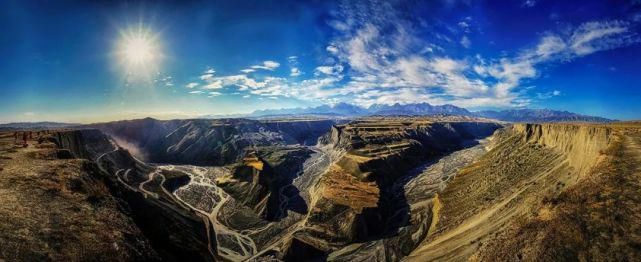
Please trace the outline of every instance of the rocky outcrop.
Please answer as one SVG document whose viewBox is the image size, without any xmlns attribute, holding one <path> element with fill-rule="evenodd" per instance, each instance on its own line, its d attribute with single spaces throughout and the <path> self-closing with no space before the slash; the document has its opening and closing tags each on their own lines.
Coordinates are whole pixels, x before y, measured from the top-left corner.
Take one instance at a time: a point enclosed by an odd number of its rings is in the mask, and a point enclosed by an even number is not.
<svg viewBox="0 0 641 262">
<path fill-rule="evenodd" d="M 283 188 L 291 185 L 293 180 L 302 172 L 304 162 L 312 152 L 308 148 L 294 146 L 286 147 L 269 146 L 271 147 L 257 147 L 255 151 L 248 151 L 241 163 L 234 165 L 230 174 L 217 179 L 215 183 L 241 203 L 249 207 L 262 218 L 269 220 L 278 220 L 285 214 L 281 207 L 281 198 L 288 197 L 288 207 L 299 213 L 307 212 L 304 201 L 297 196 L 298 192 L 284 192 Z"/>
<path fill-rule="evenodd" d="M 287 137 L 292 138 L 294 141 L 287 141 L 290 143 L 297 143 L 303 145 L 316 145 L 318 138 L 327 133 L 336 122 L 332 120 L 281 120 L 279 121 L 263 121 L 262 123 L 270 130 L 276 132 L 287 134 Z"/>
<path fill-rule="evenodd" d="M 47 140 L 56 144 L 60 148 L 68 149 L 76 158 L 82 158 L 94 160 L 102 153 L 110 151 L 114 149 L 114 147 L 109 141 L 107 136 L 97 129 L 84 129 L 82 130 L 72 130 L 56 132 L 49 135 Z"/>
<path fill-rule="evenodd" d="M 391 120 L 393 121 L 377 120 L 355 121 L 345 125 L 332 127 L 330 134 L 321 139 L 322 143 L 332 144 L 334 148 L 347 152 L 338 162 L 339 166 L 359 179 L 365 181 L 376 181 L 380 184 L 389 184 L 395 180 L 407 170 L 430 158 L 465 146 L 475 139 L 489 136 L 501 125 L 491 122 L 444 122 L 434 123 L 427 121 L 413 120 L 409 119 L 405 121 Z"/>
</svg>

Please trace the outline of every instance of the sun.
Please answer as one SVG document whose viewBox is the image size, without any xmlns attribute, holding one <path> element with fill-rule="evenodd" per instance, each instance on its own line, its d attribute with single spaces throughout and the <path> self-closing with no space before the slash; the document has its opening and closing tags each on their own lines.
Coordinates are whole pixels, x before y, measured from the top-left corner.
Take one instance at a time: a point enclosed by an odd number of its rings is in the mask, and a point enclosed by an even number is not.
<svg viewBox="0 0 641 262">
<path fill-rule="evenodd" d="M 143 65 L 153 61 L 155 53 L 153 44 L 151 40 L 140 36 L 136 36 L 133 38 L 125 40 L 123 53 L 125 58 L 129 64 L 136 65 Z"/>
<path fill-rule="evenodd" d="M 129 80 L 142 80 L 151 81 L 154 74 L 158 72 L 160 68 L 163 56 L 160 41 L 159 33 L 154 33 L 152 29 L 141 24 L 133 26 L 120 30 L 119 38 L 116 43 L 115 51 L 117 60 L 119 65 Z"/>
</svg>

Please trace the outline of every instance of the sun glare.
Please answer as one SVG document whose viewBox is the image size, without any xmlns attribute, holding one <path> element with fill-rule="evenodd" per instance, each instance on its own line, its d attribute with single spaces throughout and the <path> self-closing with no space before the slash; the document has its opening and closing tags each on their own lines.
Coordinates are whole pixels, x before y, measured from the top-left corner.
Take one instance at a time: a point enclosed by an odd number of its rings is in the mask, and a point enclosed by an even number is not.
<svg viewBox="0 0 641 262">
<path fill-rule="evenodd" d="M 153 60 L 154 56 L 153 46 L 151 42 L 147 39 L 141 37 L 137 37 L 132 39 L 127 39 L 124 49 L 124 53 L 127 60 L 130 64 L 144 64 Z"/>
<path fill-rule="evenodd" d="M 151 29 L 147 28 L 142 25 L 138 25 L 120 31 L 120 37 L 117 42 L 116 51 L 118 63 L 122 68 L 128 78 L 132 78 L 144 80 L 151 80 L 154 73 L 158 72 L 162 57 L 158 34 L 153 33 Z"/>
</svg>

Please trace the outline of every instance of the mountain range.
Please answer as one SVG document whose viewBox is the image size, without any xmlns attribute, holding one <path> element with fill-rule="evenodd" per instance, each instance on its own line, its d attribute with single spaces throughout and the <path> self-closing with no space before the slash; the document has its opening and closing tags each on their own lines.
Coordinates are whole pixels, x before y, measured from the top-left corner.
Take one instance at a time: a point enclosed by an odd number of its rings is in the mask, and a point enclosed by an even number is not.
<svg viewBox="0 0 641 262">
<path fill-rule="evenodd" d="M 65 128 L 77 126 L 81 124 L 71 123 L 49 122 L 17 122 L 11 123 L 0 124 L 0 130 L 6 131 L 15 130 L 31 130 L 48 129 Z"/>
<path fill-rule="evenodd" d="M 367 108 L 347 103 L 340 103 L 333 105 L 323 105 L 315 107 L 299 108 L 279 109 L 257 110 L 249 115 L 255 117 L 294 115 L 316 115 L 339 116 L 357 116 L 380 115 L 434 115 L 438 114 L 472 116 L 473 114 L 466 109 L 447 104 L 434 106 L 428 103 L 404 104 L 397 103 L 392 105 L 380 104 L 374 104 Z"/>
<path fill-rule="evenodd" d="M 288 116 L 317 116 L 340 117 L 353 117 L 379 115 L 387 116 L 400 115 L 412 116 L 433 115 L 451 115 L 481 117 L 511 122 L 558 122 L 567 121 L 590 122 L 609 122 L 614 120 L 605 118 L 578 114 L 566 111 L 560 111 L 548 109 L 518 109 L 495 111 L 490 110 L 484 111 L 472 112 L 464 108 L 448 104 L 442 105 L 433 105 L 426 103 L 401 104 L 397 103 L 392 105 L 380 104 L 375 104 L 368 107 L 362 107 L 346 103 L 339 103 L 334 105 L 323 105 L 315 107 L 279 109 L 258 110 L 246 116 L 258 118 Z"/>
</svg>

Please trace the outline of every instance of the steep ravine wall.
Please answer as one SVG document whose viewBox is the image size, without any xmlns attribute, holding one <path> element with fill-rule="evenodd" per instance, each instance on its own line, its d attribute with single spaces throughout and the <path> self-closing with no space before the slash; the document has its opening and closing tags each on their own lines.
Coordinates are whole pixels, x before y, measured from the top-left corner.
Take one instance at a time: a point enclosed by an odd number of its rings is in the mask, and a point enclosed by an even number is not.
<svg viewBox="0 0 641 262">
<path fill-rule="evenodd" d="M 595 163 L 600 153 L 609 145 L 612 140 L 612 131 L 609 127 L 601 125 L 577 124 L 514 124 L 512 130 L 519 134 L 523 134 L 525 141 L 539 144 L 553 149 L 561 153 L 566 156 L 570 165 L 581 175 L 585 174 Z"/>
<path fill-rule="evenodd" d="M 158 253 L 162 260 L 174 261 L 180 258 L 192 261 L 213 261 L 208 249 L 207 234 L 201 218 L 194 214 L 181 209 L 178 204 L 172 203 L 177 207 L 171 207 L 157 199 L 146 197 L 138 192 L 134 192 L 128 189 L 119 182 L 114 174 L 116 169 L 125 168 L 137 169 L 133 172 L 152 172 L 146 164 L 137 162 L 128 151 L 122 148 L 115 150 L 114 145 L 110 142 L 109 137 L 99 130 L 95 129 L 55 131 L 48 139 L 56 144 L 61 150 L 69 150 L 75 158 L 86 159 L 94 163 L 99 157 L 101 162 L 93 165 L 99 171 L 107 172 L 105 181 L 112 196 L 118 200 L 119 207 L 126 214 L 131 217 L 145 237 L 149 240 L 154 251 Z M 174 185 L 181 182 L 174 178 L 168 179 L 168 183 Z"/>
<path fill-rule="evenodd" d="M 434 231 L 404 260 L 411 261 L 442 260 L 447 261 L 461 261 L 469 259 L 481 248 L 489 244 L 514 238 L 510 231 L 518 236 L 520 231 L 515 226 L 532 217 L 546 221 L 550 219 L 550 209 L 556 201 L 552 201 L 568 189 L 592 179 L 583 179 L 589 174 L 594 174 L 594 169 L 604 159 L 604 154 L 617 138 L 611 126 L 604 125 L 559 123 L 526 124 L 524 123 L 498 130 L 491 141 L 491 149 L 474 163 L 458 171 L 439 196 L 442 203 L 439 217 L 434 219 Z M 573 214 L 561 210 L 563 214 L 572 219 Z M 526 241 L 539 241 L 541 236 L 536 236 Z M 527 250 L 528 246 L 520 246 Z M 514 253 L 515 258 L 521 259 Z"/>
<path fill-rule="evenodd" d="M 119 145 L 126 148 L 138 158 L 148 162 L 199 165 L 224 165 L 236 163 L 241 160 L 248 148 L 259 146 L 290 145 L 296 144 L 315 145 L 318 137 L 327 132 L 336 121 L 330 120 L 261 121 L 245 119 L 198 119 L 165 121 L 147 118 L 143 119 L 89 125 L 88 127 L 99 129 L 114 138 Z"/>
<path fill-rule="evenodd" d="M 308 226 L 297 235 L 298 240 L 325 252 L 331 252 L 349 244 L 396 235 L 399 227 L 407 225 L 408 221 L 396 219 L 397 207 L 396 193 L 391 188 L 392 183 L 421 163 L 442 155 L 465 147 L 473 141 L 490 135 L 502 125 L 490 122 L 444 122 L 383 120 L 379 121 L 355 121 L 345 125 L 333 126 L 330 132 L 319 139 L 319 144 L 326 146 L 335 159 L 334 163 L 314 187 L 313 200 L 310 204 L 310 212 L 306 222 Z M 418 236 L 423 234 L 428 226 L 419 225 L 415 228 Z M 403 243 L 403 253 L 410 252 L 413 244 Z M 405 230 L 403 239 L 411 238 L 411 231 Z M 407 199 L 401 199 L 402 205 L 407 205 Z"/>
</svg>

